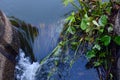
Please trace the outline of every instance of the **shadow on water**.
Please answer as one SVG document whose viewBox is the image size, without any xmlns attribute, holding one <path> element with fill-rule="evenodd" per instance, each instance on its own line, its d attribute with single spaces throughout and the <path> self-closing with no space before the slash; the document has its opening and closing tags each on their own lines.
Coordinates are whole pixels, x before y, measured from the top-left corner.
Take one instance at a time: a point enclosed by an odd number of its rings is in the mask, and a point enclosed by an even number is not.
<svg viewBox="0 0 120 80">
<path fill-rule="evenodd" d="M 5 12 L 6 14 L 10 16 L 15 15 L 13 16 L 17 17 L 21 19 L 26 21 L 24 22 L 19 20 L 15 18 L 10 18 L 13 25 L 19 28 L 20 33 L 21 37 L 21 46 L 25 53 L 28 55 L 30 54 L 30 55 L 33 61 L 34 60 L 41 61 L 40 67 L 37 69 L 36 78 L 35 80 L 78 80 L 99 80 L 98 78 L 97 71 L 94 69 L 86 69 L 85 65 L 87 62 L 86 58 L 84 56 L 79 58 L 75 60 L 74 64 L 72 63 L 73 59 L 73 55 L 72 51 L 70 51 L 69 51 L 67 46 L 64 50 L 63 48 L 57 51 L 60 53 L 51 53 L 57 45 L 59 41 L 58 40 L 60 36 L 61 35 L 59 35 L 62 30 L 64 24 L 64 20 L 63 19 L 62 21 L 60 16 L 62 16 L 66 13 L 69 12 L 70 9 L 67 8 L 67 9 L 62 6 L 60 0 L 51 0 L 50 2 L 46 0 L 38 0 L 34 1 L 30 0 L 21 0 L 13 1 L 15 0 L 7 1 L 9 0 L 4 0 L 0 2 L 0 8 L 2 8 Z M 36 26 L 36 28 L 29 24 L 24 23 L 27 22 L 29 22 L 36 25 L 41 24 L 38 26 Z M 30 76 L 29 74 L 28 72 L 28 76 Z M 5 6 L 7 5 L 8 7 Z"/>
</svg>

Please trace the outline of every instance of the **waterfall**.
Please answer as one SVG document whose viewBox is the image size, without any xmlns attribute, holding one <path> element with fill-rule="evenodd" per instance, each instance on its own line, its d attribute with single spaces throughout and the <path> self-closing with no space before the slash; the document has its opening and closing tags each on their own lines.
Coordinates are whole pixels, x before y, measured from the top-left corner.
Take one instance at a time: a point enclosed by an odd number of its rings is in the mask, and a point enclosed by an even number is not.
<svg viewBox="0 0 120 80">
<path fill-rule="evenodd" d="M 87 62 L 87 60 L 85 61 L 85 59 L 81 58 L 80 63 L 75 64 L 75 68 L 74 65 L 74 64 L 81 56 L 81 55 L 85 53 L 84 51 L 84 47 L 88 48 L 88 49 L 92 46 L 87 44 L 83 46 L 84 45 L 80 45 L 79 47 L 80 49 L 77 54 L 72 50 L 71 50 L 67 44 L 63 46 L 62 44 L 66 44 L 62 41 L 55 47 L 53 51 L 41 60 L 39 61 L 41 62 L 32 62 L 30 58 L 30 57 L 25 56 L 25 54 L 20 48 L 20 51 L 18 57 L 16 58 L 17 62 L 15 70 L 16 80 L 74 80 L 74 78 L 76 78 L 75 80 L 93 80 L 98 80 L 100 79 L 96 79 L 97 73 L 98 72 L 94 69 L 91 69 L 90 71 L 85 68 L 86 67 L 81 67 L 81 69 L 80 68 L 79 66 L 81 65 L 86 66 L 85 65 Z M 43 39 L 45 37 L 42 37 L 43 40 L 44 41 L 48 42 L 49 41 L 57 43 L 57 40 L 52 40 L 54 39 L 58 39 L 63 26 L 63 20 L 62 20 L 57 24 L 59 25 L 53 25 L 58 27 L 56 29 L 52 28 L 52 33 L 49 32 L 49 35 L 50 37 L 47 36 L 48 39 Z M 39 43 L 41 38 L 37 38 L 38 42 L 36 42 L 36 45 L 41 44 Z M 53 45 L 53 43 L 46 45 L 44 45 L 45 50 L 47 50 L 46 47 L 50 45 Z M 41 57 L 41 53 L 39 53 L 38 52 L 35 46 L 35 50 L 37 54 L 40 54 Z M 85 62 L 81 62 L 83 59 Z M 74 71 L 70 72 L 72 68 L 72 70 Z M 78 72 L 80 71 L 79 70 L 83 70 L 83 71 Z M 49 38 L 52 37 L 52 39 Z M 38 49 L 39 51 L 39 46 Z M 82 64 L 84 63 L 84 65 Z M 80 69 L 78 70 L 76 69 Z M 91 73 L 92 71 L 92 75 Z M 76 75 L 74 74 L 76 73 Z M 44 52 L 43 53 L 44 55 Z M 75 73 L 74 72 L 75 70 Z"/>
<path fill-rule="evenodd" d="M 39 64 L 38 62 L 33 62 L 32 64 L 29 57 L 25 57 L 25 54 L 21 49 L 17 58 L 18 62 L 15 68 L 16 68 L 16 73 L 15 73 L 16 75 L 16 79 L 19 80 L 35 80 L 35 77 L 36 71 L 40 65 Z"/>
<path fill-rule="evenodd" d="M 30 57 L 26 57 L 25 54 L 20 48 L 19 54 L 18 57 L 16 59 L 17 60 L 16 68 L 15 69 L 16 80 L 46 80 L 46 79 L 49 79 L 49 76 L 48 75 L 45 75 L 43 74 L 45 72 L 45 73 L 48 72 L 48 73 L 52 73 L 52 70 L 54 68 L 54 69 L 57 68 L 56 65 L 54 64 L 55 61 L 59 61 L 60 57 L 50 57 L 46 59 L 45 57 L 42 61 L 42 63 L 38 63 L 38 62 L 31 62 L 31 60 Z M 61 31 L 62 30 L 63 24 L 64 23 L 64 19 L 61 19 L 56 24 L 51 24 L 51 29 L 50 26 L 48 28 L 50 28 L 50 31 L 48 37 L 49 37 L 49 40 L 47 39 L 46 41 L 51 43 L 52 45 L 55 45 L 55 42 L 57 44 L 57 40 L 59 38 L 59 35 Z M 38 36 L 38 39 L 36 39 L 37 40 L 35 44 L 37 45 L 40 44 L 40 40 L 41 38 L 39 38 L 41 36 L 42 33 L 41 34 L 39 34 L 40 36 Z M 39 51 L 38 50 L 39 50 L 40 47 L 35 46 L 35 52 L 36 54 L 40 54 L 40 53 L 38 53 Z M 58 53 L 62 50 L 59 49 L 57 51 Z M 46 45 L 46 50 L 47 50 L 47 46 L 49 46 L 49 44 L 48 45 Z M 43 40 L 45 37 L 42 37 Z M 45 30 L 48 30 L 45 28 Z M 49 56 L 49 53 L 47 57 Z M 62 67 L 62 64 L 61 64 L 61 67 Z M 40 27 L 42 27 L 41 25 Z M 55 26 L 56 28 L 54 28 Z M 39 32 L 41 32 L 40 30 Z M 36 50 L 37 48 L 38 50 Z M 36 51 L 38 51 L 37 53 Z M 41 30 L 41 28 L 40 29 Z M 44 35 L 45 36 L 45 34 Z M 54 42 L 54 44 L 53 43 Z M 66 65 L 68 65 L 66 64 Z M 45 69 L 43 70 L 43 69 Z M 59 70 L 57 69 L 57 70 Z M 62 72 L 62 70 L 61 71 Z M 56 27 L 57 26 L 57 27 Z M 44 33 L 44 32 L 43 33 Z M 47 40 L 48 40 L 48 41 Z M 41 54 L 42 55 L 42 54 Z M 45 55 L 45 54 L 44 55 Z M 41 72 L 42 71 L 42 72 Z M 44 75 L 44 76 L 43 75 Z M 44 79 L 43 79 L 44 78 Z"/>
<path fill-rule="evenodd" d="M 25 54 L 21 49 L 20 52 L 17 58 L 18 61 L 16 67 L 16 79 L 19 80 L 52 80 L 56 79 L 59 80 L 64 80 L 67 75 L 68 71 L 69 71 L 69 67 L 70 65 L 68 61 L 67 61 L 68 59 L 65 60 L 63 57 L 63 54 L 61 54 L 63 51 L 62 52 L 61 47 L 59 47 L 56 49 L 57 51 L 52 53 L 42 60 L 40 63 L 36 62 L 31 62 L 31 61 L 29 57 L 25 57 Z M 62 61 L 63 60 L 65 61 Z"/>
</svg>

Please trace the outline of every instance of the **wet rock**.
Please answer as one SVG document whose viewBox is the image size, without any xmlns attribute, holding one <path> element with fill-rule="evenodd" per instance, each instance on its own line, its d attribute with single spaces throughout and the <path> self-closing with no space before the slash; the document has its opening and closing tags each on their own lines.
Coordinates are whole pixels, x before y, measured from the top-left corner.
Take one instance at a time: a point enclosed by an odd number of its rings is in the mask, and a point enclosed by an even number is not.
<svg viewBox="0 0 120 80">
<path fill-rule="evenodd" d="M 1 11 L 0 12 L 0 80 L 14 80 L 14 74 L 15 62 L 15 58 L 18 53 L 19 49 L 19 40 L 17 32 L 14 27 L 13 27 L 8 19 L 5 14 Z"/>
<path fill-rule="evenodd" d="M 117 69 L 118 73 L 118 80 L 120 80 L 120 58 L 119 56 L 117 64 L 118 70 Z"/>
<path fill-rule="evenodd" d="M 115 33 L 120 36 L 120 8 L 119 10 L 116 17 L 114 30 Z M 118 80 L 120 80 L 120 47 L 117 53 L 118 58 L 117 63 L 117 72 Z"/>
<path fill-rule="evenodd" d="M 120 11 L 119 9 L 117 16 L 116 17 L 114 30 L 118 36 L 119 34 L 120 36 Z"/>
</svg>

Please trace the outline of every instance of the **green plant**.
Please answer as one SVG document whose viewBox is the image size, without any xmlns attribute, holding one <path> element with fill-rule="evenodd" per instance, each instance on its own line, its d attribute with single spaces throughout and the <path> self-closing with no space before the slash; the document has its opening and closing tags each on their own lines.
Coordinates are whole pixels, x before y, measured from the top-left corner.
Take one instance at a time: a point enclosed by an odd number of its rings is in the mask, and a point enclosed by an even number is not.
<svg viewBox="0 0 120 80">
<path fill-rule="evenodd" d="M 77 10 L 76 12 L 72 12 L 72 14 L 66 18 L 66 22 L 67 26 L 65 30 L 64 29 L 65 34 L 65 38 L 66 40 L 70 38 L 77 37 L 79 38 L 75 38 L 73 42 L 70 42 L 72 46 L 75 50 L 75 52 L 78 51 L 79 44 L 82 42 L 82 43 L 86 42 L 94 44 L 93 45 L 93 47 L 86 53 L 86 57 L 87 57 L 89 61 L 93 61 L 92 63 L 94 67 L 105 66 L 103 67 L 107 70 L 106 71 L 110 69 L 109 65 L 113 62 L 111 58 L 108 58 L 112 56 L 110 45 L 111 45 L 112 41 L 118 45 L 120 45 L 120 36 L 113 34 L 113 25 L 115 24 L 112 24 L 110 19 L 109 17 L 111 14 L 112 13 L 111 10 L 113 8 L 112 1 L 104 2 L 101 0 L 77 0 L 79 4 L 80 5 L 74 4 L 77 3 L 73 0 L 63 0 L 63 2 L 65 5 L 66 7 L 68 4 L 72 4 Z M 82 36 L 78 35 L 79 32 L 82 32 Z M 109 73 L 109 78 L 111 75 L 111 73 Z M 69 36 L 70 34 L 70 37 L 66 37 Z"/>
</svg>

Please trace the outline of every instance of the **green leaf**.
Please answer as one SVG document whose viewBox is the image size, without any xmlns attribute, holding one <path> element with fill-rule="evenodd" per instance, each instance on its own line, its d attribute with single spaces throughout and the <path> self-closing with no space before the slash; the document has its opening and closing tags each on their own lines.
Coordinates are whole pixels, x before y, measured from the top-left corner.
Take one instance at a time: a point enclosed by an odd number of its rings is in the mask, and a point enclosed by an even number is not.
<svg viewBox="0 0 120 80">
<path fill-rule="evenodd" d="M 113 75 L 112 73 L 108 74 L 110 75 L 110 80 L 112 80 L 114 76 Z"/>
<path fill-rule="evenodd" d="M 77 50 L 76 49 L 79 43 L 77 42 L 71 42 L 71 46 L 73 50 Z"/>
<path fill-rule="evenodd" d="M 108 31 L 109 33 L 113 31 L 113 27 L 108 27 Z"/>
<path fill-rule="evenodd" d="M 99 44 L 95 44 L 93 47 L 93 49 L 101 50 L 101 48 Z"/>
<path fill-rule="evenodd" d="M 86 36 L 85 39 L 87 41 L 91 40 L 90 39 L 90 37 Z"/>
<path fill-rule="evenodd" d="M 90 27 L 86 29 L 86 33 L 89 33 L 91 31 L 91 27 Z"/>
<path fill-rule="evenodd" d="M 117 45 L 120 45 L 120 36 L 116 36 L 114 40 Z"/>
<path fill-rule="evenodd" d="M 73 65 L 75 61 L 73 60 L 71 60 L 70 63 L 70 67 L 72 67 L 72 65 Z"/>
<path fill-rule="evenodd" d="M 71 25 L 72 22 L 75 22 L 75 16 L 74 18 L 75 13 L 73 11 L 70 16 L 69 16 L 65 19 L 68 23 L 69 20 L 69 23 L 67 24 Z"/>
<path fill-rule="evenodd" d="M 107 18 L 109 18 L 105 15 L 102 15 L 99 20 L 98 22 L 100 26 L 101 26 L 105 27 L 107 23 Z"/>
<path fill-rule="evenodd" d="M 91 21 L 94 22 L 92 23 L 98 27 L 100 26 L 97 22 L 96 20 Z"/>
<path fill-rule="evenodd" d="M 109 7 L 108 7 L 107 6 L 106 11 L 109 15 L 111 13 L 111 9 L 113 8 Z"/>
<path fill-rule="evenodd" d="M 85 13 L 84 18 L 88 19 L 89 18 L 87 14 L 86 15 Z"/>
<path fill-rule="evenodd" d="M 104 31 L 104 29 L 100 29 L 99 32 L 103 33 Z"/>
<path fill-rule="evenodd" d="M 66 6 L 70 3 L 74 2 L 74 0 L 63 0 L 63 4 Z"/>
<path fill-rule="evenodd" d="M 101 62 L 97 61 L 99 62 L 94 62 L 94 66 L 97 67 L 101 65 Z"/>
<path fill-rule="evenodd" d="M 56 59 L 54 62 L 56 66 L 58 65 L 58 61 Z"/>
<path fill-rule="evenodd" d="M 103 52 L 99 54 L 99 57 L 105 57 L 106 55 L 105 54 L 107 53 Z"/>
<path fill-rule="evenodd" d="M 65 44 L 64 40 L 63 42 L 62 40 L 59 44 L 59 46 L 64 46 Z"/>
<path fill-rule="evenodd" d="M 100 8 L 104 8 L 102 9 L 106 8 L 107 4 L 106 2 L 100 2 Z"/>
<path fill-rule="evenodd" d="M 71 45 L 76 46 L 78 45 L 78 42 L 72 42 Z"/>
<path fill-rule="evenodd" d="M 69 33 L 74 34 L 75 34 L 76 30 L 74 27 L 70 26 L 69 27 L 67 30 Z"/>
<path fill-rule="evenodd" d="M 94 57 L 95 57 L 95 51 L 93 50 L 89 51 L 88 51 L 86 55 L 87 58 L 90 59 Z"/>
<path fill-rule="evenodd" d="M 106 35 L 102 37 L 101 40 L 105 46 L 108 46 L 110 44 L 111 40 L 111 36 Z"/>
<path fill-rule="evenodd" d="M 86 19 L 82 19 L 80 27 L 82 30 L 86 30 L 88 25 L 87 24 L 87 20 Z"/>
</svg>

